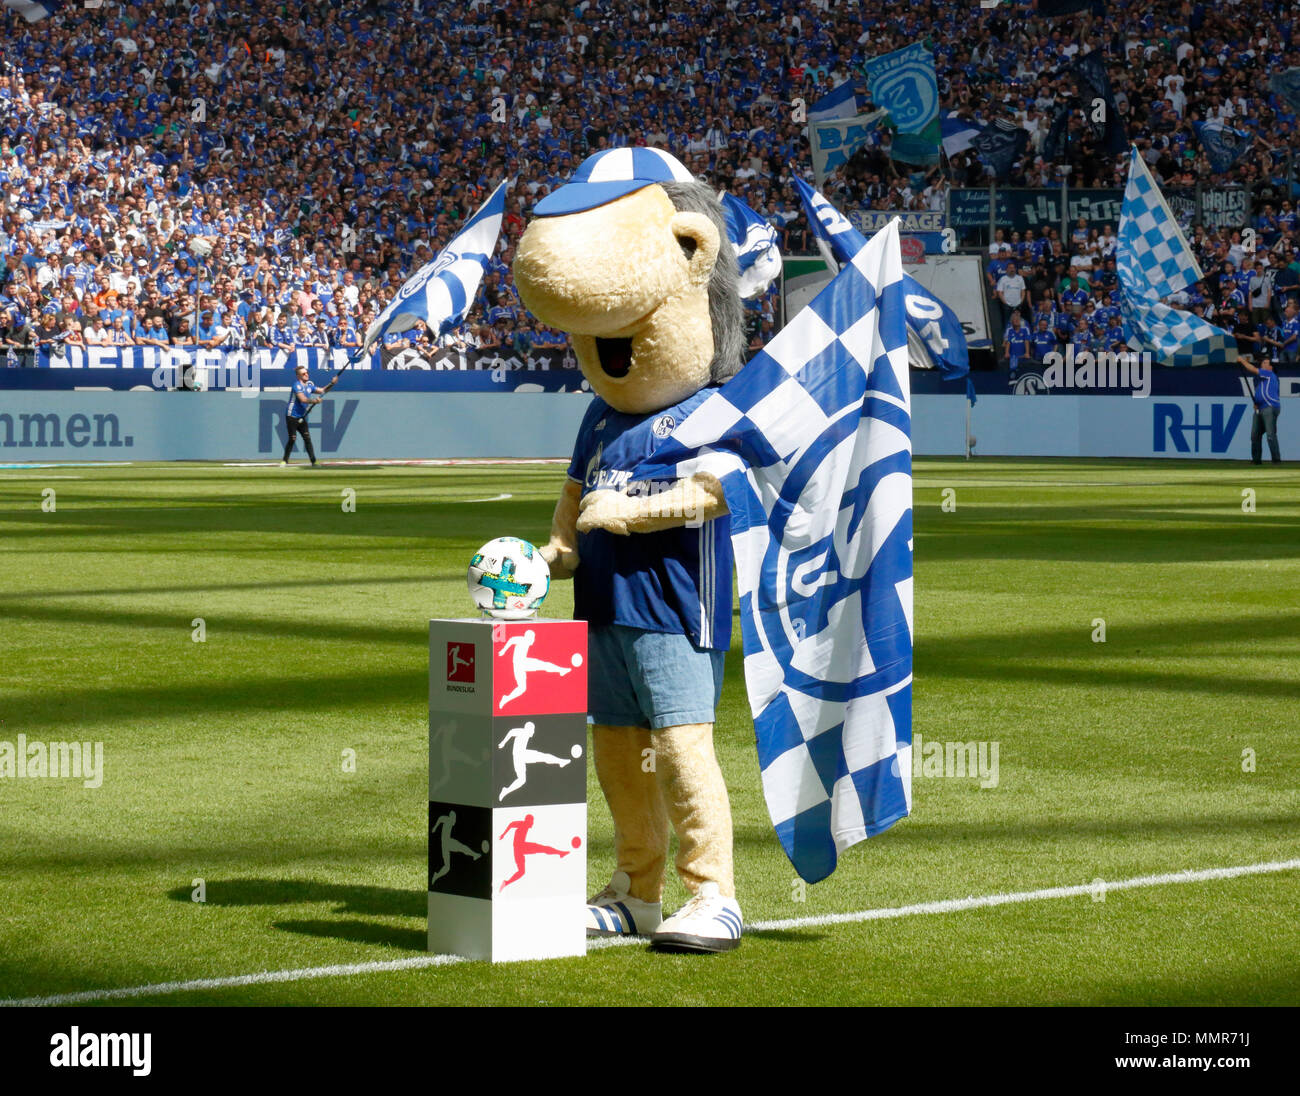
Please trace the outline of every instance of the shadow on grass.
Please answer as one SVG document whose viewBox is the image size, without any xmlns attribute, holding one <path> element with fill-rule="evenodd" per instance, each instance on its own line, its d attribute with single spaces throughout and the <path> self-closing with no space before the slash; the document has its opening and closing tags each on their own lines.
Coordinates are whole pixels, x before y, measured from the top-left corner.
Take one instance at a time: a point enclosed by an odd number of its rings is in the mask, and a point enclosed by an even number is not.
<svg viewBox="0 0 1300 1096">
<path fill-rule="evenodd" d="M 320 902 L 336 904 L 335 913 L 345 913 L 426 918 L 427 914 L 427 896 L 425 892 L 363 885 L 329 883 L 311 880 L 293 880 L 257 878 L 208 881 L 206 888 L 206 905 L 225 907 L 256 906 L 286 906 Z M 180 887 L 167 892 L 170 899 L 188 903 L 192 901 L 191 887 Z"/>
<path fill-rule="evenodd" d="M 340 522 L 338 494 L 286 499 L 234 499 L 194 508 L 168 508 L 165 503 L 157 508 L 120 506 L 91 502 L 79 509 L 75 500 L 61 498 L 58 516 L 72 527 L 61 532 L 55 524 L 40 546 L 40 553 L 58 553 L 70 547 L 78 551 L 77 540 L 85 535 L 130 537 L 129 550 L 158 550 L 154 538 L 183 533 L 192 547 L 209 534 L 282 535 L 292 537 L 298 546 L 316 535 L 338 540 L 426 539 L 432 548 L 440 541 L 473 545 L 483 542 L 485 530 L 498 530 L 505 519 L 513 528 L 539 531 L 548 529 L 555 503 L 549 499 L 511 499 L 466 506 L 460 496 L 440 498 L 433 495 L 421 502 L 374 500 L 367 510 L 365 494 L 360 497 L 357 518 Z M 27 524 L 30 513 L 0 510 L 0 530 L 7 524 Z M 455 507 L 455 538 L 439 538 L 435 533 L 449 517 L 448 507 Z M 251 546 L 253 550 L 265 551 L 265 544 Z M 500 481 L 492 493 L 502 493 Z"/>
<path fill-rule="evenodd" d="M 746 927 L 746 935 L 751 935 L 766 941 L 789 943 L 807 944 L 820 942 L 827 938 L 827 934 L 811 928 L 797 929 L 763 929 Z"/>
<path fill-rule="evenodd" d="M 355 920 L 345 921 L 321 921 L 279 921 L 271 923 L 275 929 L 318 937 L 335 939 L 356 943 L 388 946 L 410 951 L 425 952 L 428 948 L 427 931 L 396 927 L 378 923 Z"/>
<path fill-rule="evenodd" d="M 1219 696 L 1300 698 L 1300 682 L 1279 677 L 1214 674 L 1224 644 L 1273 638 L 1282 641 L 1300 632 L 1300 609 L 1129 625 L 1114 634 L 1105 655 L 1095 653 L 1088 665 L 1051 666 L 1051 658 L 1078 658 L 1080 629 L 1076 625 L 1019 632 L 1012 636 L 999 632 L 947 637 L 918 637 L 915 674 L 923 682 L 950 679 L 1025 682 L 1028 688 L 1071 686 L 1103 688 L 1122 695 L 1136 689 Z M 138 724 L 143 712 L 153 719 L 199 711 L 237 711 L 243 709 L 322 710 L 320 682 L 262 675 L 221 682 L 99 685 L 44 690 L 14 697 L 6 711 L 7 722 L 18 730 L 57 721 L 57 713 L 90 712 L 100 721 L 122 717 Z M 323 640 L 387 643 L 410 650 L 411 669 L 386 672 L 332 673 L 328 692 L 327 710 L 341 712 L 427 697 L 427 626 L 422 619 L 408 626 L 326 621 L 298 621 L 259 616 L 223 616 L 222 627 L 230 632 L 300 638 L 306 643 Z M 5 617 L 54 623 L 177 627 L 175 614 L 111 611 L 12 603 L 5 606 Z M 1176 643 L 1181 658 L 1204 656 L 1206 672 L 1171 672 L 1155 654 Z M 733 651 L 728 676 L 739 680 L 741 661 Z"/>
</svg>

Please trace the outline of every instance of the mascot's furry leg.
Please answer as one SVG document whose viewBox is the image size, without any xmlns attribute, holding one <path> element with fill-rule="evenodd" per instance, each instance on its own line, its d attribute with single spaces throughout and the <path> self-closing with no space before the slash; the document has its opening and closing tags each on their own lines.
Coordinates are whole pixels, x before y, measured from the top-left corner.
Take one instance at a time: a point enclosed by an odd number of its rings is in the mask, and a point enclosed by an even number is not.
<svg viewBox="0 0 1300 1096">
<path fill-rule="evenodd" d="M 668 847 L 669 821 L 678 837 L 677 872 L 692 895 L 705 883 L 715 883 L 723 897 L 734 897 L 733 838 L 728 792 L 712 746 L 713 724 L 687 724 L 651 732 L 642 728 L 593 726 L 593 758 L 601 787 L 614 820 L 616 869 L 629 877 L 628 894 L 643 902 L 661 901 Z"/>
<path fill-rule="evenodd" d="M 669 822 L 656 774 L 651 768 L 649 759 L 654 757 L 650 730 L 642 728 L 593 725 L 593 758 L 599 782 L 613 818 L 616 870 L 625 873 L 630 881 L 626 892 L 642 902 L 657 903 L 661 900 L 668 847 Z"/>
<path fill-rule="evenodd" d="M 679 843 L 676 867 L 682 883 L 695 895 L 703 884 L 715 882 L 722 897 L 734 898 L 733 835 L 728 793 L 713 747 L 713 724 L 688 724 L 664 728 L 651 734 L 654 750 L 656 778 Z"/>
</svg>

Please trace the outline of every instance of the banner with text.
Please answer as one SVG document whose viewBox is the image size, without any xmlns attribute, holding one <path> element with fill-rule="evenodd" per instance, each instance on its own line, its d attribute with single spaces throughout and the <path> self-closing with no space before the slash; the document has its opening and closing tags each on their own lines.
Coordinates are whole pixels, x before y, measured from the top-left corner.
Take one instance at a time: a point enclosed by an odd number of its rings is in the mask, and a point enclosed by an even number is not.
<svg viewBox="0 0 1300 1096">
<path fill-rule="evenodd" d="M 945 253 L 945 230 L 947 226 L 947 214 L 941 211 L 850 209 L 846 213 L 847 218 L 856 230 L 869 237 L 878 231 L 895 218 L 900 219 L 900 230 L 905 262 L 924 262 L 923 256 Z M 915 256 L 909 253 L 908 239 L 918 241 L 922 246 L 920 254 Z M 954 236 L 953 246 L 948 249 L 953 251 L 956 241 Z"/>
<path fill-rule="evenodd" d="M 1118 227 L 1123 190 L 1109 188 L 1032 189 L 999 187 L 996 192 L 995 224 L 1007 231 L 1039 230 L 1049 227 L 1061 229 L 1063 221 L 1072 229 L 1081 217 L 1090 228 Z M 1249 221 L 1250 193 L 1243 187 L 1201 187 L 1199 211 L 1200 223 L 1209 228 L 1240 228 Z M 989 190 L 984 188 L 955 188 L 950 192 L 949 223 L 960 232 L 989 227 Z M 1164 192 L 1181 226 L 1188 228 L 1197 220 L 1196 188 L 1170 188 Z"/>
</svg>

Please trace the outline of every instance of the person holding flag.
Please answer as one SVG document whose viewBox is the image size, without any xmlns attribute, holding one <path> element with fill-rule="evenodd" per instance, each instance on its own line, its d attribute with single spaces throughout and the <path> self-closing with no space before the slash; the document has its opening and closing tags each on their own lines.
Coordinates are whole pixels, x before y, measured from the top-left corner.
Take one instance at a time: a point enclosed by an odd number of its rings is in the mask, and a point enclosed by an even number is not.
<svg viewBox="0 0 1300 1096">
<path fill-rule="evenodd" d="M 1264 356 L 1257 367 L 1245 357 L 1238 358 L 1242 367 L 1257 378 L 1253 392 L 1254 414 L 1251 437 L 1251 462 L 1256 465 L 1262 464 L 1262 439 L 1266 433 L 1272 462 L 1276 464 L 1281 462 L 1277 431 L 1277 421 L 1280 414 L 1280 382 L 1271 358 Z"/>
<path fill-rule="evenodd" d="M 286 412 L 287 441 L 280 467 L 287 466 L 295 444 L 295 435 L 301 435 L 312 469 L 318 465 L 306 419 L 311 406 L 322 402 L 323 394 L 333 385 L 333 381 L 323 389 L 311 382 L 307 365 L 299 365 L 295 372 L 295 378 Z"/>
</svg>

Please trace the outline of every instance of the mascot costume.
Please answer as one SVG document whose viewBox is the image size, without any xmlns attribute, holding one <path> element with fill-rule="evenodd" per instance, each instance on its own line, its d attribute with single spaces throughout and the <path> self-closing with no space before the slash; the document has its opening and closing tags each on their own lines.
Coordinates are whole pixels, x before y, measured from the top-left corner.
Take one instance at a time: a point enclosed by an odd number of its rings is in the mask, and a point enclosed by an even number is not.
<svg viewBox="0 0 1300 1096">
<path fill-rule="evenodd" d="M 615 826 L 616 869 L 607 888 L 588 901 L 589 933 L 648 936 L 657 950 L 714 952 L 739 945 L 743 922 L 734 889 L 732 825 L 728 795 L 711 739 L 732 621 L 732 552 L 725 499 L 719 481 L 704 474 L 662 485 L 629 484 L 630 473 L 717 386 L 739 371 L 744 361 L 743 315 L 735 256 L 717 194 L 670 155 L 652 148 L 626 148 L 599 152 L 585 160 L 570 181 L 540 201 L 517 250 L 512 270 L 522 302 L 541 322 L 566 332 L 595 397 L 583 421 L 544 555 L 555 577 L 575 581 L 575 615 L 589 623 L 590 691 L 594 765 Z M 676 869 L 692 899 L 665 921 L 660 910 L 671 825 L 678 838 Z"/>
</svg>

